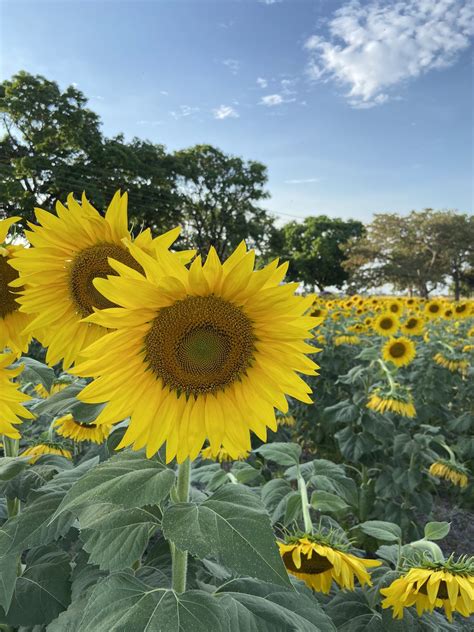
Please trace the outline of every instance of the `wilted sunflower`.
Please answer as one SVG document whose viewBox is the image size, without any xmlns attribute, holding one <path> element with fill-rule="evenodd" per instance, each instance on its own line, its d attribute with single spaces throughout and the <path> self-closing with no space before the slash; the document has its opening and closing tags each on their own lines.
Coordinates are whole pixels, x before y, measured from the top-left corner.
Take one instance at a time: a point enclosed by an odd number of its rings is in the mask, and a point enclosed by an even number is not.
<svg viewBox="0 0 474 632">
<path fill-rule="evenodd" d="M 382 609 L 393 607 L 393 618 L 403 619 L 404 608 L 415 605 L 419 617 L 426 611 L 432 612 L 435 608 L 443 608 L 449 620 L 452 621 L 452 613 L 457 612 L 466 617 L 474 613 L 474 557 L 469 560 L 463 559 L 455 562 L 451 559 L 441 562 L 425 562 L 423 566 L 413 567 L 401 577 L 392 582 L 388 587 L 380 590 L 381 594 L 386 597 L 382 602 Z"/>
<path fill-rule="evenodd" d="M 72 454 L 69 450 L 65 449 L 58 445 L 50 442 L 45 442 L 31 447 L 24 450 L 19 456 L 26 457 L 30 457 L 29 462 L 33 465 L 42 455 L 55 455 L 62 456 L 68 459 L 68 460 L 72 460 Z"/>
<path fill-rule="evenodd" d="M 389 312 L 384 312 L 376 317 L 373 321 L 372 325 L 375 331 L 379 334 L 385 336 L 389 336 L 394 334 L 398 329 L 399 325 L 399 321 L 396 315 Z"/>
<path fill-rule="evenodd" d="M 354 334 L 350 334 L 352 335 L 339 335 L 334 337 L 334 342 L 335 346 L 340 346 L 344 344 L 352 345 L 356 345 L 360 344 L 361 340 L 360 337 Z"/>
<path fill-rule="evenodd" d="M 415 345 L 412 340 L 403 336 L 396 338 L 392 338 L 385 343 L 382 349 L 382 356 L 385 361 L 389 361 L 398 367 L 406 366 L 413 360 L 416 354 Z"/>
<path fill-rule="evenodd" d="M 469 361 L 465 359 L 461 359 L 447 358 L 443 353 L 437 353 L 433 358 L 436 363 L 452 372 L 456 372 L 465 373 L 469 365 Z"/>
<path fill-rule="evenodd" d="M 343 589 L 354 590 L 354 579 L 357 578 L 361 585 L 371 585 L 371 580 L 367 568 L 378 567 L 382 563 L 378 560 L 360 558 L 344 550 L 345 547 L 318 542 L 317 536 L 306 535 L 299 538 L 289 538 L 287 542 L 277 541 L 282 559 L 288 572 L 305 582 L 307 586 L 316 591 L 329 594 L 333 580 Z"/>
<path fill-rule="evenodd" d="M 68 414 L 59 418 L 54 421 L 54 427 L 57 434 L 64 437 L 69 438 L 77 442 L 83 442 L 88 441 L 100 444 L 104 442 L 109 435 L 113 425 L 105 425 L 105 424 L 98 426 L 92 423 L 91 424 L 81 423 L 75 420 L 71 414 Z"/>
<path fill-rule="evenodd" d="M 24 368 L 20 365 L 14 369 L 8 368 L 15 359 L 14 354 L 0 354 L 0 433 L 10 438 L 17 439 L 21 436 L 15 425 L 22 423 L 23 419 L 33 419 L 34 415 L 21 404 L 32 398 L 19 390 L 19 385 L 11 380 L 18 376 Z"/>
<path fill-rule="evenodd" d="M 48 349 L 46 359 L 48 364 L 53 365 L 63 359 L 63 368 L 68 368 L 77 358 L 82 349 L 102 336 L 106 331 L 97 325 L 82 322 L 83 318 L 91 314 L 96 310 L 114 306 L 114 303 L 104 298 L 93 285 L 93 280 L 115 274 L 109 263 L 111 259 L 138 271 L 142 271 L 141 267 L 131 255 L 122 240 L 131 238 L 128 228 L 127 211 L 127 195 L 116 192 L 103 218 L 83 194 L 81 205 L 74 198 L 72 194 L 68 195 L 67 207 L 58 202 L 56 206 L 57 216 L 42 209 L 34 210 L 39 225 L 29 224 L 31 231 L 25 231 L 33 247 L 17 252 L 11 264 L 21 274 L 16 284 L 29 284 L 18 299 L 21 311 L 35 316 L 26 331 L 32 331 Z M 144 248 L 151 250 L 154 246 L 150 231 L 146 230 L 136 238 L 136 242 Z M 180 230 L 173 230 L 157 239 L 168 248 L 178 236 Z"/>
<path fill-rule="evenodd" d="M 11 226 L 22 218 L 12 217 L 0 221 L 0 352 L 7 347 L 18 356 L 27 351 L 32 334 L 24 333 L 25 328 L 31 320 L 30 316 L 19 311 L 20 304 L 17 300 L 19 289 L 10 288 L 10 283 L 18 279 L 18 272 L 10 264 L 15 253 L 25 250 L 23 246 L 6 243 L 7 235 Z"/>
<path fill-rule="evenodd" d="M 206 460 L 210 460 L 217 461 L 221 463 L 225 462 L 238 461 L 243 461 L 249 456 L 249 452 L 244 452 L 234 457 L 230 455 L 227 451 L 221 448 L 216 452 L 213 451 L 210 446 L 201 450 L 201 458 Z"/>
<path fill-rule="evenodd" d="M 424 324 L 424 320 L 419 316 L 411 314 L 406 319 L 400 326 L 401 331 L 405 334 L 412 335 L 421 335 L 423 332 Z"/>
<path fill-rule="evenodd" d="M 425 304 L 424 308 L 424 312 L 426 316 L 430 319 L 439 318 L 442 314 L 444 303 L 441 299 L 432 299 Z"/>
<path fill-rule="evenodd" d="M 464 467 L 451 461 L 447 461 L 441 459 L 432 463 L 429 469 L 429 473 L 435 477 L 444 479 L 462 488 L 467 487 L 469 480 L 467 472 Z"/>
<path fill-rule="evenodd" d="M 365 406 L 370 409 L 383 414 L 386 412 L 392 412 L 404 417 L 412 418 L 416 416 L 416 412 L 411 394 L 407 389 L 397 385 L 397 392 L 385 392 L 379 388 L 375 389 L 370 395 L 369 400 Z"/>
<path fill-rule="evenodd" d="M 285 394 L 310 404 L 310 388 L 296 373 L 314 375 L 318 366 L 306 356 L 316 350 L 305 341 L 318 320 L 304 315 L 314 298 L 294 295 L 298 284 L 280 284 L 288 267 L 275 261 L 260 270 L 254 270 L 255 253 L 241 244 L 223 264 L 212 247 L 204 265 L 198 256 L 189 269 L 164 248 L 153 258 L 138 247 L 130 243 L 130 251 L 145 271 L 146 277 L 113 263 L 120 276 L 95 280 L 95 286 L 109 300 L 121 306 L 93 314 L 87 320 L 105 327 L 118 328 L 89 347 L 83 354 L 85 359 L 73 372 L 96 378 L 78 397 L 84 402 L 108 402 L 97 418 L 95 423 L 113 423 L 130 416 L 130 423 L 119 447 L 133 445 L 134 450 L 146 446 L 147 456 L 152 456 L 166 440 L 166 461 L 177 456 L 178 462 L 197 456 L 207 437 L 214 453 L 222 447 L 234 458 L 250 449 L 250 430 L 266 441 L 267 428 L 277 430 L 274 407 L 286 414 L 288 405 Z"/>
</svg>

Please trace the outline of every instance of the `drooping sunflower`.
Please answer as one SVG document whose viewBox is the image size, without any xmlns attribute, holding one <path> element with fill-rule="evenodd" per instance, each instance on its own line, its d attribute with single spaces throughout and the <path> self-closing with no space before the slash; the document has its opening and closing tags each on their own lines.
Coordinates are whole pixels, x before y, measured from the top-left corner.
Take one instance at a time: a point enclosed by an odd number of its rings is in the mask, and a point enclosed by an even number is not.
<svg viewBox="0 0 474 632">
<path fill-rule="evenodd" d="M 207 460 L 211 460 L 219 462 L 219 463 L 235 461 L 243 461 L 249 456 L 249 452 L 243 452 L 235 457 L 230 455 L 227 451 L 221 448 L 216 452 L 213 451 L 210 446 L 209 446 L 201 450 L 201 458 Z"/>
<path fill-rule="evenodd" d="M 83 442 L 88 441 L 100 444 L 104 442 L 109 435 L 113 425 L 107 425 L 105 424 L 98 426 L 92 423 L 91 424 L 81 423 L 75 420 L 71 414 L 68 414 L 59 418 L 54 421 L 54 428 L 57 434 L 66 438 L 69 438 L 77 442 Z"/>
<path fill-rule="evenodd" d="M 403 336 L 389 339 L 384 345 L 382 349 L 382 357 L 387 362 L 389 361 L 397 367 L 401 367 L 410 364 L 416 355 L 416 351 L 414 342 L 408 338 Z"/>
<path fill-rule="evenodd" d="M 15 359 L 15 354 L 0 354 L 0 435 L 4 435 L 13 439 L 18 439 L 21 435 L 15 425 L 22 423 L 23 419 L 34 419 L 34 415 L 21 404 L 32 398 L 19 390 L 19 385 L 11 380 L 18 376 L 24 368 L 20 365 L 14 369 L 8 368 Z"/>
<path fill-rule="evenodd" d="M 420 335 L 423 333 L 424 325 L 424 320 L 419 316 L 415 314 L 410 314 L 402 324 L 401 323 L 400 329 L 404 334 L 411 335 Z"/>
<path fill-rule="evenodd" d="M 464 488 L 468 485 L 469 480 L 467 471 L 464 467 L 454 462 L 440 459 L 430 464 L 429 472 L 432 476 L 449 481 L 455 485 Z"/>
<path fill-rule="evenodd" d="M 81 320 L 98 309 L 112 307 L 114 303 L 104 298 L 93 285 L 93 279 L 116 274 L 110 263 L 112 259 L 141 273 L 142 268 L 130 254 L 122 240 L 131 238 L 128 228 L 127 211 L 127 195 L 116 192 L 103 218 L 83 194 L 81 205 L 74 198 L 72 194 L 68 196 L 67 207 L 58 202 L 56 206 L 56 215 L 41 209 L 34 210 L 39 225 L 30 224 L 31 231 L 25 231 L 32 247 L 18 251 L 10 264 L 21 273 L 16 285 L 29 284 L 17 300 L 21 304 L 20 311 L 35 316 L 26 331 L 33 331 L 47 349 L 47 364 L 54 365 L 62 359 L 64 368 L 70 367 L 84 348 L 102 336 L 106 331 L 95 324 L 85 323 Z M 150 251 L 159 243 L 169 248 L 180 232 L 177 228 L 153 241 L 149 229 L 142 232 L 134 241 Z"/>
<path fill-rule="evenodd" d="M 24 333 L 25 328 L 31 320 L 30 316 L 19 311 L 20 305 L 17 299 L 19 290 L 10 286 L 11 283 L 18 279 L 18 272 L 11 265 L 12 259 L 15 253 L 25 250 L 24 246 L 6 243 L 8 232 L 11 226 L 21 219 L 20 217 L 13 217 L 6 219 L 0 220 L 0 352 L 7 347 L 18 356 L 27 351 L 32 334 Z"/>
<path fill-rule="evenodd" d="M 441 353 L 437 353 L 433 358 L 436 363 L 452 372 L 456 372 L 465 373 L 469 366 L 469 361 L 466 359 L 450 358 L 445 355 Z"/>
<path fill-rule="evenodd" d="M 423 566 L 411 568 L 387 587 L 380 590 L 381 594 L 386 597 L 382 602 L 382 608 L 393 608 L 393 618 L 403 619 L 404 607 L 416 606 L 417 613 L 420 617 L 424 611 L 432 611 L 436 608 L 444 608 L 447 618 L 452 622 L 452 612 L 458 612 L 467 618 L 474 613 L 474 557 L 469 560 L 461 559 L 456 562 L 451 559 L 441 562 L 425 562 Z"/>
<path fill-rule="evenodd" d="M 42 455 L 56 455 L 61 456 L 69 460 L 72 460 L 72 454 L 70 450 L 64 448 L 57 444 L 50 442 L 46 442 L 35 445 L 24 450 L 20 455 L 23 457 L 30 457 L 29 462 L 33 465 Z"/>
<path fill-rule="evenodd" d="M 384 312 L 375 317 L 373 321 L 372 325 L 375 331 L 379 334 L 385 336 L 390 336 L 396 333 L 398 329 L 399 325 L 399 321 L 397 316 L 389 312 Z"/>
<path fill-rule="evenodd" d="M 224 263 L 220 262 L 215 250 L 211 248 L 204 266 L 199 256 L 188 269 L 167 250 L 161 249 L 153 258 L 136 245 L 129 244 L 130 251 L 146 273 L 146 277 L 111 262 L 120 276 L 94 280 L 95 286 L 106 299 L 119 305 L 88 317 L 88 321 L 117 330 L 106 335 L 83 352 L 85 360 L 72 372 L 96 378 L 79 396 L 84 402 L 107 402 L 95 423 L 114 423 L 131 416 L 130 424 L 119 447 L 133 445 L 134 450 L 146 446 L 147 456 L 152 456 L 166 440 L 166 457 L 169 462 L 176 454 L 178 462 L 197 456 L 207 437 L 213 452 L 223 448 L 234 458 L 250 449 L 250 430 L 266 441 L 267 427 L 276 431 L 275 407 L 285 414 L 289 408 L 285 394 L 309 404 L 311 389 L 296 372 L 314 376 L 318 366 L 306 356 L 317 351 L 304 340 L 311 338 L 317 319 L 305 315 L 314 298 L 295 296 L 296 284 L 280 284 L 288 266 L 275 261 L 260 270 L 254 270 L 255 253 L 242 243 Z"/>
<path fill-rule="evenodd" d="M 381 388 L 377 388 L 372 392 L 366 405 L 370 409 L 383 414 L 386 412 L 392 412 L 404 417 L 412 418 L 416 416 L 416 411 L 410 391 L 405 387 L 398 385 L 396 392 L 386 392 Z"/>
<path fill-rule="evenodd" d="M 372 585 L 367 568 L 378 567 L 382 563 L 378 560 L 360 558 L 348 552 L 342 547 L 332 544 L 318 542 L 317 536 L 306 535 L 298 538 L 289 538 L 287 542 L 277 541 L 282 559 L 288 572 L 305 582 L 307 586 L 316 591 L 329 594 L 333 580 L 343 589 L 354 590 L 354 579 L 357 578 L 361 585 Z"/>
<path fill-rule="evenodd" d="M 334 345 L 336 346 L 340 346 L 344 344 L 351 345 L 356 345 L 360 344 L 361 340 L 360 337 L 354 334 L 349 334 L 351 335 L 342 334 L 344 335 L 339 335 L 334 337 Z"/>
<path fill-rule="evenodd" d="M 42 398 L 47 398 L 54 394 L 58 393 L 68 386 L 69 386 L 70 382 L 55 382 L 51 387 L 49 391 L 40 383 L 35 386 L 35 392 Z"/>
<path fill-rule="evenodd" d="M 296 425 L 296 420 L 294 416 L 292 415 L 281 415 L 283 416 L 278 416 L 277 419 L 278 426 L 289 427 L 295 427 Z"/>
<path fill-rule="evenodd" d="M 424 313 L 428 319 L 433 319 L 437 318 L 442 315 L 444 304 L 443 300 L 437 299 L 432 299 L 425 304 L 424 309 Z"/>
</svg>

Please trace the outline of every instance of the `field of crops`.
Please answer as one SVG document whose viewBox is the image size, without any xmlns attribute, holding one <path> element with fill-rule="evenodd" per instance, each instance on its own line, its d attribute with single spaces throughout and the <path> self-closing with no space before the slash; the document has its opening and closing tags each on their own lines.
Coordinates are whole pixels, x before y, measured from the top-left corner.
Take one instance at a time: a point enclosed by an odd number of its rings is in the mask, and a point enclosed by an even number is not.
<svg viewBox="0 0 474 632">
<path fill-rule="evenodd" d="M 127 223 L 127 196 L 116 193 L 104 217 L 83 197 L 81 204 L 71 197 L 54 212 L 36 210 L 36 223 L 21 233 L 18 216 L 0 221 L 0 630 L 28 632 L 379 632 L 471 630 L 474 611 L 473 492 L 471 475 L 474 457 L 474 300 L 466 299 L 300 294 L 299 283 L 284 283 L 287 264 L 275 261 L 264 266 L 243 243 L 223 262 L 212 249 L 202 257 L 191 251 L 173 250 L 179 229 L 154 238 L 148 229 L 133 237 Z"/>
</svg>

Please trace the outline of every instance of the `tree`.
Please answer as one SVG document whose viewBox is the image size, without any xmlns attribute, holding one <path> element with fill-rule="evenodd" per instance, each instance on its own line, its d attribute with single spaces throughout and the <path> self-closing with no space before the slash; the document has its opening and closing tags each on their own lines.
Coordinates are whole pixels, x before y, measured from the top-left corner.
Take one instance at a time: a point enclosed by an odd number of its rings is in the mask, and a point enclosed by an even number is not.
<svg viewBox="0 0 474 632">
<path fill-rule="evenodd" d="M 422 297 L 426 297 L 441 284 L 445 283 L 452 279 L 455 285 L 455 294 L 459 297 L 462 278 L 473 258 L 474 226 L 472 218 L 452 211 L 435 211 L 430 208 L 422 211 L 413 211 L 405 216 L 394 213 L 388 214 L 376 214 L 363 237 L 349 242 L 346 248 L 348 258 L 344 265 L 351 274 L 352 281 L 359 287 L 375 287 L 389 283 L 399 290 L 417 291 Z"/>
<path fill-rule="evenodd" d="M 341 247 L 350 239 L 360 237 L 364 229 L 363 224 L 355 220 L 346 220 L 322 216 L 308 217 L 301 223 L 293 221 L 274 231 L 270 244 L 271 253 L 275 256 L 279 256 L 290 261 L 288 277 L 296 281 L 302 281 L 305 285 L 317 288 L 321 291 L 330 286 L 341 288 L 348 279 L 349 275 L 342 265 L 346 257 Z"/>
<path fill-rule="evenodd" d="M 264 188 L 267 181 L 266 167 L 261 163 L 253 161 L 245 161 L 239 157 L 231 156 L 210 145 L 197 145 L 188 149 L 177 151 L 174 155 L 181 209 L 185 220 L 185 232 L 190 242 L 201 252 L 205 252 L 213 245 L 221 258 L 226 256 L 244 239 L 251 245 L 260 250 L 265 248 L 273 220 L 264 209 L 258 206 L 258 202 L 269 197 Z"/>
</svg>

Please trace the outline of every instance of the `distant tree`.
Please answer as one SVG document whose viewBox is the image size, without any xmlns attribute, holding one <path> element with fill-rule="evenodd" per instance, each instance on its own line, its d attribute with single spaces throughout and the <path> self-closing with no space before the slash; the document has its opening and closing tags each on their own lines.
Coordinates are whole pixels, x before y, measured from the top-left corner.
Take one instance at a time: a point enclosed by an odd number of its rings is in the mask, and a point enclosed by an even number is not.
<svg viewBox="0 0 474 632">
<path fill-rule="evenodd" d="M 279 256 L 290 261 L 289 278 L 296 281 L 302 281 L 305 285 L 322 290 L 330 286 L 341 288 L 348 279 L 349 275 L 342 265 L 346 258 L 341 246 L 348 242 L 350 238 L 358 238 L 363 234 L 364 228 L 361 222 L 354 220 L 346 220 L 322 216 L 308 217 L 302 222 L 291 221 L 279 229 L 274 230 L 270 243 L 270 250 L 274 256 Z"/>
<path fill-rule="evenodd" d="M 265 248 L 273 221 L 266 211 L 257 204 L 270 196 L 264 189 L 267 182 L 266 166 L 256 161 L 245 161 L 241 158 L 229 155 L 210 145 L 197 145 L 188 149 L 177 151 L 174 155 L 181 211 L 185 220 L 185 231 L 189 241 L 201 252 L 206 252 L 210 246 L 214 246 L 220 257 L 225 257 L 244 239 L 251 245 L 260 250 Z"/>
<path fill-rule="evenodd" d="M 360 239 L 350 241 L 346 247 L 347 259 L 344 266 L 350 272 L 352 281 L 359 287 L 371 288 L 389 283 L 399 290 L 416 291 L 420 296 L 427 297 L 437 287 L 452 280 L 455 286 L 455 293 L 458 298 L 463 276 L 473 258 L 474 226 L 472 218 L 452 211 L 435 211 L 429 208 L 419 212 L 413 211 L 405 216 L 393 213 L 389 214 L 376 214 L 373 220 L 367 227 L 366 234 Z"/>
</svg>

